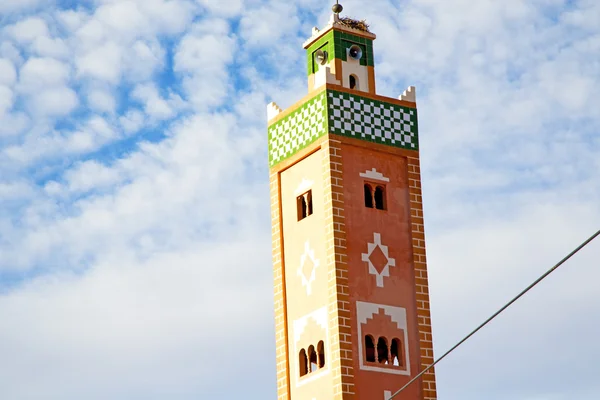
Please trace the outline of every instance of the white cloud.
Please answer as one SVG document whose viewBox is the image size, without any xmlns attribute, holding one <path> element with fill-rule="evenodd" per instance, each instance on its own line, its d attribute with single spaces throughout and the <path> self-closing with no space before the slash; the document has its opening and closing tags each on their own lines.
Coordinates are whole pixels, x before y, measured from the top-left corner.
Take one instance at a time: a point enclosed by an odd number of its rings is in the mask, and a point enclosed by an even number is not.
<svg viewBox="0 0 600 400">
<path fill-rule="evenodd" d="M 114 113 L 116 106 L 116 101 L 113 94 L 109 90 L 96 89 L 92 89 L 88 95 L 88 103 L 91 109 L 95 111 Z"/>
<path fill-rule="evenodd" d="M 4 29 L 15 39 L 20 42 L 31 42 L 37 38 L 43 36 L 48 36 L 49 32 L 47 24 L 43 19 L 36 17 L 31 17 L 8 27 Z"/>
<path fill-rule="evenodd" d="M 65 174 L 64 178 L 68 186 L 68 189 L 73 192 L 84 192 L 93 189 L 102 189 L 118 183 L 121 179 L 117 170 L 105 166 L 94 160 L 90 160 L 82 163 L 76 166 Z"/>
<path fill-rule="evenodd" d="M 196 0 L 196 2 L 206 9 L 211 13 L 213 13 L 218 16 L 231 17 L 235 16 L 241 13 L 246 5 L 246 2 L 243 0 L 232 0 L 227 2 L 223 2 L 210 0 Z"/>
<path fill-rule="evenodd" d="M 122 37 L 127 41 L 141 33 L 143 34 L 152 29 L 147 18 L 141 13 L 137 6 L 136 2 L 132 1 L 123 1 L 102 5 L 96 11 L 94 17 L 98 21 L 114 32 L 120 37 Z"/>
<path fill-rule="evenodd" d="M 13 93 L 11 89 L 5 86 L 0 85 L 0 119 L 1 121 L 5 114 L 12 106 L 14 101 Z"/>
<path fill-rule="evenodd" d="M 30 120 L 24 113 L 20 112 L 7 114 L 6 112 L 3 116 L 0 116 L 0 136 L 15 136 L 20 134 L 28 128 L 30 124 Z"/>
<path fill-rule="evenodd" d="M 32 96 L 30 102 L 30 108 L 35 115 L 44 116 L 63 116 L 68 114 L 75 109 L 78 104 L 78 98 L 76 92 L 69 88 L 65 87 L 53 87 L 55 88 L 46 89 Z"/>
<path fill-rule="evenodd" d="M 164 63 L 165 52 L 161 45 L 156 41 L 149 42 L 137 41 L 131 45 L 129 50 L 126 55 L 123 68 L 125 69 L 129 81 L 134 82 L 144 81 L 152 78 L 152 75 L 162 67 Z"/>
<path fill-rule="evenodd" d="M 240 22 L 240 31 L 241 37 L 251 45 L 256 46 L 272 46 L 285 35 L 290 33 L 295 34 L 300 23 L 297 14 L 297 8 L 293 3 L 279 2 L 270 2 L 263 6 L 251 9 L 245 12 Z M 307 38 L 311 35 L 307 33 Z"/>
<path fill-rule="evenodd" d="M 127 135 L 136 132 L 143 127 L 144 123 L 144 114 L 138 110 L 131 110 L 124 114 L 123 116 L 119 117 L 119 121 L 120 125 Z"/>
<path fill-rule="evenodd" d="M 69 78 L 70 72 L 68 65 L 52 58 L 31 58 L 20 68 L 19 79 L 19 88 L 29 93 L 34 92 L 49 86 L 63 86 Z"/>
<path fill-rule="evenodd" d="M 6 13 L 6 14 L 19 12 L 20 11 L 24 11 L 35 8 L 44 2 L 41 0 L 3 0 L 0 4 L 0 13 Z M 45 3 L 51 3 L 47 5 L 51 5 L 55 1 L 51 0 Z"/>
<path fill-rule="evenodd" d="M 214 356 L 216 342 L 239 343 L 262 336 L 270 325 L 269 312 L 257 316 L 246 309 L 268 309 L 271 301 L 269 285 L 264 283 L 268 273 L 257 274 L 256 270 L 269 259 L 268 251 L 255 253 L 253 242 L 235 240 L 224 246 L 203 245 L 185 251 L 164 253 L 142 263 L 126 254 L 116 253 L 82 277 L 60 274 L 33 282 L 17 293 L 5 295 L 0 305 L 0 315 L 8 326 L 0 332 L 2 354 L 22 362 L 0 365 L 0 373 L 9 378 L 0 389 L 3 398 L 17 398 L 23 396 L 31 398 L 72 398 L 85 397 L 91 399 L 131 397 L 158 398 L 170 397 L 187 398 L 193 393 L 206 393 L 210 382 L 221 381 L 224 371 L 243 371 L 230 362 L 240 353 L 236 346 L 223 346 L 218 357 Z M 30 364 L 37 362 L 39 356 L 53 359 L 52 367 L 48 369 L 41 363 L 44 373 L 27 378 Z M 231 262 L 241 266 L 235 273 L 228 271 Z M 239 331 L 238 324 L 243 324 L 246 328 Z M 23 331 L 23 325 L 32 328 Z M 129 356 L 121 361 L 123 353 Z"/>
<path fill-rule="evenodd" d="M 20 52 L 16 46 L 12 43 L 8 41 L 3 41 L 0 45 L 0 56 L 9 60 L 15 63 L 21 64 L 22 58 Z"/>
<path fill-rule="evenodd" d="M 121 77 L 121 68 L 124 49 L 120 45 L 110 42 L 95 48 L 91 49 L 84 55 L 76 60 L 77 69 L 80 76 L 84 77 L 88 76 L 114 85 L 118 83 Z"/>
<path fill-rule="evenodd" d="M 184 104 L 183 100 L 177 95 L 171 94 L 168 99 L 164 99 L 159 93 L 155 85 L 151 84 L 145 84 L 139 85 L 132 91 L 132 97 L 144 104 L 144 111 L 150 118 L 159 120 L 168 119 L 176 115 L 180 112 Z"/>
<path fill-rule="evenodd" d="M 228 65 L 233 59 L 234 52 L 236 48 L 236 42 L 229 34 L 229 30 L 225 22 L 220 20 L 197 23 L 190 33 L 184 36 L 178 44 L 174 58 L 174 71 L 180 73 L 184 76 L 184 88 L 190 101 L 198 107 L 207 106 L 213 106 L 221 103 L 227 94 L 228 88 Z"/>
<path fill-rule="evenodd" d="M 17 75 L 16 74 L 16 70 L 13 64 L 10 60 L 0 58 L 0 84 L 8 85 L 9 86 L 13 84 L 16 80 Z"/>
<path fill-rule="evenodd" d="M 55 39 L 43 36 L 38 36 L 34 41 L 31 47 L 33 52 L 38 55 L 44 57 L 49 57 L 61 59 L 67 59 L 70 55 L 70 50 L 66 44 L 62 39 Z"/>
<path fill-rule="evenodd" d="M 55 15 L 58 21 L 71 32 L 75 32 L 79 28 L 86 22 L 89 16 L 85 11 L 79 10 L 72 10 L 68 9 L 56 12 Z"/>
</svg>

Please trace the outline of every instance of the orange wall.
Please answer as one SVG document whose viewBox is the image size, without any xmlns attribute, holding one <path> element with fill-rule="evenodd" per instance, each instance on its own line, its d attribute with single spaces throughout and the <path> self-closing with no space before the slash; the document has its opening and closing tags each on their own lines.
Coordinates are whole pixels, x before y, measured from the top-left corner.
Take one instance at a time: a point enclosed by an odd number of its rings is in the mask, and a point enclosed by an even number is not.
<svg viewBox="0 0 600 400">
<path fill-rule="evenodd" d="M 406 310 L 406 330 L 410 371 L 412 376 L 420 370 L 420 356 L 414 269 L 412 248 L 407 159 L 401 156 L 342 143 L 342 150 L 346 233 L 349 276 L 349 289 L 352 313 L 352 330 L 354 361 L 356 400 L 375 400 L 384 398 L 384 390 L 394 392 L 409 380 L 409 376 L 396 373 L 365 370 L 359 358 L 359 340 L 364 341 L 364 333 L 359 337 L 359 328 L 363 331 L 370 328 L 384 335 L 402 334 L 391 318 L 380 315 L 366 325 L 358 326 L 357 302 L 364 302 L 378 305 L 400 307 Z M 389 266 L 389 277 L 383 277 L 383 287 L 377 287 L 375 276 L 369 273 L 368 263 L 363 260 L 363 254 L 368 252 L 367 243 L 374 243 L 374 233 L 380 234 L 382 244 L 388 247 L 388 258 L 395 259 L 395 266 Z M 386 185 L 387 209 L 385 211 L 365 207 L 363 187 L 365 181 L 378 182 L 359 175 L 374 168 L 388 178 L 390 182 L 380 182 Z M 421 383 L 415 383 L 403 392 L 402 400 L 422 399 Z M 395 368 L 387 367 L 391 372 Z"/>
</svg>

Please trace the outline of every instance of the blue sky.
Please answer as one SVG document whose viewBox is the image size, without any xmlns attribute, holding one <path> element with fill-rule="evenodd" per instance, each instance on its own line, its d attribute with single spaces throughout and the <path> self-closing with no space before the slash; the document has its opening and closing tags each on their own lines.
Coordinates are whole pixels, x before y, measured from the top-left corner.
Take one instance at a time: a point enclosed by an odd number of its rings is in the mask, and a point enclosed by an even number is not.
<svg viewBox="0 0 600 400">
<path fill-rule="evenodd" d="M 266 104 L 273 100 L 285 109 L 307 93 L 303 44 L 313 27 L 327 24 L 331 4 L 322 1 L 214 0 L 90 0 L 80 1 L 4 0 L 0 3 L 0 350 L 0 399 L 122 399 L 275 398 L 275 386 L 270 225 L 267 159 Z M 417 86 L 425 214 L 435 349 L 438 356 L 600 226 L 600 62 L 600 3 L 594 0 L 478 0 L 369 1 L 343 0 L 346 15 L 367 20 L 378 37 L 375 43 L 377 92 L 396 97 L 409 85 Z M 597 290 L 600 243 L 594 243 L 446 360 L 437 369 L 439 397 L 446 399 L 556 400 L 593 397 L 600 390 L 597 373 L 600 297 Z"/>
</svg>

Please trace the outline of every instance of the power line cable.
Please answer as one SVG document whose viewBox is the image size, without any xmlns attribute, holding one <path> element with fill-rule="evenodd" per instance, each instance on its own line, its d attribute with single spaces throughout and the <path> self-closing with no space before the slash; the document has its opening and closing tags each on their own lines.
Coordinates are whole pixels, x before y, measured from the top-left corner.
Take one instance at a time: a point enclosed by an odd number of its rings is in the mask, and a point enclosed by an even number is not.
<svg viewBox="0 0 600 400">
<path fill-rule="evenodd" d="M 459 342 L 434 362 L 422 371 L 396 392 L 387 399 L 391 400 L 419 378 L 426 372 L 438 363 L 472 336 L 490 322 L 531 289 L 553 272 L 598 236 L 600 235 L 600 229 L 598 231 L 581 244 L 564 258 L 536 280 L 514 298 L 495 313 Z"/>
</svg>

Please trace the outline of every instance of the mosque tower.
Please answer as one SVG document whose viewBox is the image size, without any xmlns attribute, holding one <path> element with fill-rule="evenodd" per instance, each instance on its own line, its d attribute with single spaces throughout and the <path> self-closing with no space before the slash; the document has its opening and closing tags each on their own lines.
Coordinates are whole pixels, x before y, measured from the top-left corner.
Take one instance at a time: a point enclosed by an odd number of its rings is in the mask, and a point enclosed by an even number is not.
<svg viewBox="0 0 600 400">
<path fill-rule="evenodd" d="M 322 30 L 313 27 L 312 35 L 304 44 L 307 57 L 308 95 L 287 110 L 281 110 L 274 102 L 267 106 L 275 301 L 276 353 L 278 400 L 385 400 L 433 361 L 433 352 L 421 188 L 417 114 L 415 88 L 410 86 L 398 99 L 376 95 L 373 43 L 376 37 L 363 22 L 340 17 L 341 5 L 335 4 L 329 24 Z M 433 368 L 394 399 L 401 400 L 436 400 L 435 376 Z"/>
</svg>

